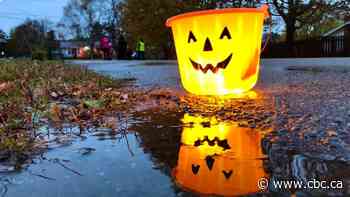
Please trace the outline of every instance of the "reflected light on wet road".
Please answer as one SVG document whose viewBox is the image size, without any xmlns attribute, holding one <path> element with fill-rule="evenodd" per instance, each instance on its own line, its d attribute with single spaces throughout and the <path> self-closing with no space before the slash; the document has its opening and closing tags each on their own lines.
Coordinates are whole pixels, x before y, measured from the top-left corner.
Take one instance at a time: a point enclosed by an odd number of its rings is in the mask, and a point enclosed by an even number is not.
<svg viewBox="0 0 350 197">
<path fill-rule="evenodd" d="M 244 128 L 238 127 L 237 123 L 227 122 L 218 122 L 214 117 L 210 118 L 206 118 L 199 116 L 193 116 L 185 114 L 183 120 L 184 128 L 182 133 L 181 144 L 177 166 L 173 171 L 173 175 L 178 185 L 186 190 L 201 194 L 223 195 L 224 196 L 241 195 L 255 193 L 260 191 L 257 184 L 259 179 L 268 176 L 263 167 L 263 161 L 266 156 L 262 152 L 261 143 L 262 135 L 260 131 L 248 128 Z"/>
</svg>

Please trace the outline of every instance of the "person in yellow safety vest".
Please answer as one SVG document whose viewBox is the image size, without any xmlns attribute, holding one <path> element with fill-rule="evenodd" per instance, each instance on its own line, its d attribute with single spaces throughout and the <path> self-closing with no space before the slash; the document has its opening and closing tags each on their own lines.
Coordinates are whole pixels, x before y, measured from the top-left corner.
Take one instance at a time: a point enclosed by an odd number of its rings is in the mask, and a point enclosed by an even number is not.
<svg viewBox="0 0 350 197">
<path fill-rule="evenodd" d="M 136 49 L 137 56 L 137 59 L 141 60 L 145 59 L 145 44 L 142 38 L 138 41 Z"/>
</svg>

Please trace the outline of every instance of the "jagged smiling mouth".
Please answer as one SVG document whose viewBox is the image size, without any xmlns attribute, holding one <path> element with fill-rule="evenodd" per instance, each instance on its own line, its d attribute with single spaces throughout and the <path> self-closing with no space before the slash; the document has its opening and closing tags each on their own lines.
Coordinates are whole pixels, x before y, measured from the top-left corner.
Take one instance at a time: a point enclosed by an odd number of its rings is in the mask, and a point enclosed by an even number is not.
<svg viewBox="0 0 350 197">
<path fill-rule="evenodd" d="M 205 143 L 205 141 L 208 145 L 209 146 L 214 147 L 212 146 L 217 146 L 221 147 L 224 151 L 231 149 L 230 145 L 228 143 L 227 139 L 221 140 L 217 137 L 213 138 L 215 139 L 210 139 L 208 138 L 210 137 L 206 136 L 202 139 L 198 138 L 194 143 L 193 145 L 196 147 L 198 147 L 204 145 Z"/>
<path fill-rule="evenodd" d="M 224 61 L 220 62 L 215 66 L 211 65 L 213 64 L 208 64 L 204 66 L 194 61 L 190 58 L 189 58 L 191 63 L 192 63 L 194 69 L 197 70 L 201 70 L 204 74 L 208 72 L 210 69 L 214 74 L 216 73 L 220 70 L 218 69 L 225 69 L 228 65 L 230 62 L 232 58 L 233 54 L 231 53 Z"/>
</svg>

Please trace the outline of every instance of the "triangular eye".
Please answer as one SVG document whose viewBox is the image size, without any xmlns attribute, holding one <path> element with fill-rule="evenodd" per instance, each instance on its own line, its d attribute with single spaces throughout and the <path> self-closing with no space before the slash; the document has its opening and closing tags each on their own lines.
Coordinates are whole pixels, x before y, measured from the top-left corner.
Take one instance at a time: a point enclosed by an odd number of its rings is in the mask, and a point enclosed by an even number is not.
<svg viewBox="0 0 350 197">
<path fill-rule="evenodd" d="M 188 43 L 191 43 L 191 41 L 194 42 L 198 41 L 197 40 L 192 32 L 193 31 L 190 31 L 188 39 Z"/>
<path fill-rule="evenodd" d="M 227 27 L 225 27 L 220 37 L 220 39 L 223 39 L 225 36 L 229 39 L 231 39 L 231 36 L 229 31 Z"/>
</svg>

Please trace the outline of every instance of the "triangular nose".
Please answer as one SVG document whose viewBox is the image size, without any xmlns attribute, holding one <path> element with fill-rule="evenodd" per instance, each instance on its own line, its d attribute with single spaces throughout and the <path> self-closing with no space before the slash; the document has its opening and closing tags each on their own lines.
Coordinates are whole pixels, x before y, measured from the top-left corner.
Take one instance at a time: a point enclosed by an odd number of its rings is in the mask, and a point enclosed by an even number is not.
<svg viewBox="0 0 350 197">
<path fill-rule="evenodd" d="M 208 156 L 205 158 L 207 166 L 209 170 L 212 170 L 215 160 L 212 156 Z"/>
<path fill-rule="evenodd" d="M 213 49 L 210 41 L 208 37 L 205 42 L 204 49 L 202 50 L 207 51 L 212 51 Z"/>
</svg>

